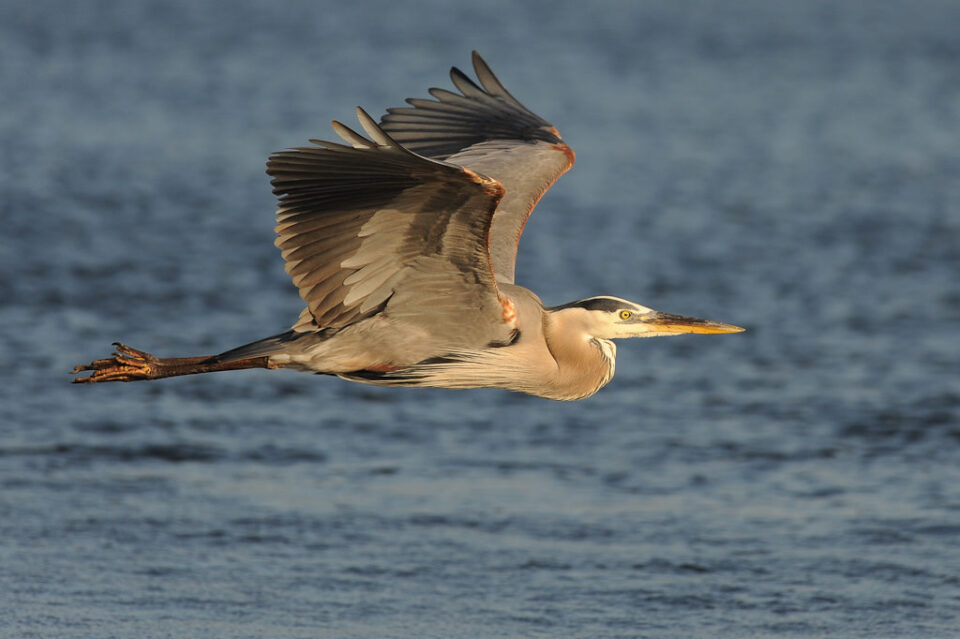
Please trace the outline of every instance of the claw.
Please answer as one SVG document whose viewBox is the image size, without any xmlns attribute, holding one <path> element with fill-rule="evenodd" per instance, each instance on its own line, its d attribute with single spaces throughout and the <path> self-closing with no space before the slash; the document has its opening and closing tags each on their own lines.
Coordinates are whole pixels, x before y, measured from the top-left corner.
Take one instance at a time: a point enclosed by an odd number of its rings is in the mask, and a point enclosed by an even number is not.
<svg viewBox="0 0 960 639">
<path fill-rule="evenodd" d="M 118 350 L 113 354 L 117 357 L 123 357 L 127 359 L 142 360 L 146 362 L 154 363 L 159 359 L 151 354 L 144 351 L 141 351 L 119 342 L 114 342 L 112 345 Z"/>
<path fill-rule="evenodd" d="M 96 360 L 88 364 L 75 366 L 71 373 L 76 374 L 86 371 L 93 371 L 90 375 L 76 377 L 72 383 L 93 383 L 113 381 L 129 381 L 150 379 L 155 376 L 154 367 L 158 360 L 153 355 L 118 342 L 114 342 L 116 349 L 112 358 Z"/>
</svg>

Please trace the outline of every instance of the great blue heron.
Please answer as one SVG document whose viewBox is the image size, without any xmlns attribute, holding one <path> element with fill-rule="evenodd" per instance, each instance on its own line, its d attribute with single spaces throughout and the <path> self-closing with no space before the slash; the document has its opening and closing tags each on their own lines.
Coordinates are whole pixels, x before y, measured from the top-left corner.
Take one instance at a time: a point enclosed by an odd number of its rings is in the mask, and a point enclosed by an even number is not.
<svg viewBox="0 0 960 639">
<path fill-rule="evenodd" d="M 333 129 L 348 145 L 323 141 L 271 155 L 266 168 L 279 201 L 276 245 L 281 249 L 287 269 L 307 306 L 290 330 L 211 357 L 159 358 L 116 342 L 115 356 L 76 367 L 73 372 L 93 371 L 73 382 L 131 381 L 245 368 L 293 368 L 371 384 L 455 388 L 497 387 L 558 400 L 574 400 L 591 396 L 614 377 L 616 349 L 612 339 L 696 333 L 732 333 L 744 330 L 732 325 L 663 313 L 617 297 L 599 296 L 547 308 L 533 292 L 514 284 L 515 257 L 523 227 L 542 194 L 574 164 L 574 154 L 553 126 L 523 106 L 502 85 L 476 51 L 472 59 L 479 86 L 454 67 L 450 76 L 459 93 L 432 88 L 433 99 L 408 99 L 409 107 L 391 108 L 378 124 L 359 107 L 356 114 L 367 138 L 334 120 Z"/>
</svg>

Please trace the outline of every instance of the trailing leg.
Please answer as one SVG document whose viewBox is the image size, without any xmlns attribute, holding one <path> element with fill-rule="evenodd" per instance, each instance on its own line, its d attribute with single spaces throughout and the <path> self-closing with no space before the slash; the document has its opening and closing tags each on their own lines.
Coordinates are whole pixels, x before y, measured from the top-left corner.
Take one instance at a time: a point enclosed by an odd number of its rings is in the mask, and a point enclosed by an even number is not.
<svg viewBox="0 0 960 639">
<path fill-rule="evenodd" d="M 75 366 L 71 373 L 76 374 L 86 371 L 92 371 L 91 375 L 75 377 L 73 383 L 97 383 L 101 382 L 149 380 L 177 376 L 231 370 L 254 368 L 276 368 L 276 365 L 271 365 L 267 356 L 253 357 L 224 362 L 218 361 L 217 356 L 207 356 L 176 358 L 160 358 L 117 342 L 113 344 L 117 349 L 112 358 L 96 360 L 88 364 Z"/>
</svg>

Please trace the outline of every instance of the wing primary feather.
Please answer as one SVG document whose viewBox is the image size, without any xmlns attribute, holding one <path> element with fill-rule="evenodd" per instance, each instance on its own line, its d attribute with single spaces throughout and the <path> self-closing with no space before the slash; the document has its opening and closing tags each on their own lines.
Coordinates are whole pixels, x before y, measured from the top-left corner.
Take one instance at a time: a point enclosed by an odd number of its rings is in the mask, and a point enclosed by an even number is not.
<svg viewBox="0 0 960 639">
<path fill-rule="evenodd" d="M 374 142 L 365 138 L 340 122 L 335 120 L 330 124 L 334 130 L 339 136 L 352 145 L 352 148 L 373 148 Z M 311 140 L 311 142 L 318 143 L 329 148 L 328 143 Z"/>
<path fill-rule="evenodd" d="M 484 59 L 483 59 L 475 49 L 472 53 L 472 61 L 476 75 L 480 83 L 488 93 L 504 98 L 520 109 L 524 109 L 523 105 L 507 90 L 490 68 Z"/>
<path fill-rule="evenodd" d="M 407 98 L 405 101 L 420 112 L 429 111 L 435 111 L 447 113 L 453 111 L 467 115 L 471 119 L 476 118 L 476 109 L 469 106 L 459 105 L 455 105 L 448 102 L 440 102 L 423 98 Z M 454 96 L 458 95 L 441 89 L 436 88 L 432 88 L 427 91 L 439 100 L 440 99 L 435 93 L 444 93 Z M 406 109 L 410 107 L 392 107 L 399 109 Z M 389 113 L 392 109 L 387 109 Z"/>
<path fill-rule="evenodd" d="M 486 101 L 490 97 L 483 90 L 459 69 L 453 66 L 450 71 L 450 77 L 455 86 L 468 98 L 472 98 Z"/>
<path fill-rule="evenodd" d="M 372 140 L 376 141 L 380 146 L 396 148 L 401 148 L 399 144 L 389 137 L 371 116 L 365 110 L 358 106 L 356 109 L 357 116 L 362 127 Z"/>
</svg>

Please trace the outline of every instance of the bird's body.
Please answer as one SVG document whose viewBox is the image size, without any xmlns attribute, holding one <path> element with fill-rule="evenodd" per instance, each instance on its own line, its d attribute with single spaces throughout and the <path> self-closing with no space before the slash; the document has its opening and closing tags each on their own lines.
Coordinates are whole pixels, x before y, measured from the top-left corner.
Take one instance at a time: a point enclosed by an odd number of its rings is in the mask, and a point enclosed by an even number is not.
<svg viewBox="0 0 960 639">
<path fill-rule="evenodd" d="M 307 306 L 291 330 L 215 356 L 161 359 L 119 344 L 116 356 L 74 369 L 94 371 L 77 382 L 128 381 L 243 368 L 291 368 L 374 384 L 458 388 L 497 387 L 564 401 L 590 396 L 613 378 L 617 350 L 611 339 L 684 333 L 722 333 L 743 330 L 730 325 L 664 314 L 619 298 L 596 297 L 547 308 L 533 292 L 514 283 L 515 252 L 526 221 L 544 192 L 573 165 L 574 155 L 554 127 L 516 102 L 475 52 L 474 63 L 480 87 L 455 68 L 450 74 L 460 94 L 431 88 L 435 100 L 407 100 L 413 106 L 390 109 L 379 125 L 358 108 L 358 116 L 367 138 L 334 121 L 333 128 L 348 144 L 314 141 L 312 145 L 271 155 L 267 170 L 279 200 L 277 238 L 286 266 Z"/>
<path fill-rule="evenodd" d="M 299 333 L 291 331 L 271 339 L 282 343 L 283 350 L 271 356 L 272 364 L 310 372 L 336 374 L 346 379 L 381 385 L 408 385 L 453 388 L 494 387 L 540 395 L 554 399 L 575 399 L 592 394 L 611 379 L 614 371 L 616 347 L 611 340 L 594 338 L 585 331 L 578 320 L 583 311 L 574 308 L 548 312 L 535 294 L 519 285 L 503 284 L 500 290 L 515 317 L 505 322 L 510 331 L 505 341 L 466 348 L 463 340 L 451 338 L 447 345 L 438 345 L 434 336 L 413 324 L 400 330 L 407 336 L 402 340 L 393 339 L 395 326 L 384 326 L 384 319 L 378 316 L 359 322 L 329 336 L 311 331 Z M 231 361 L 274 350 L 270 339 L 218 356 L 219 361 Z"/>
</svg>

